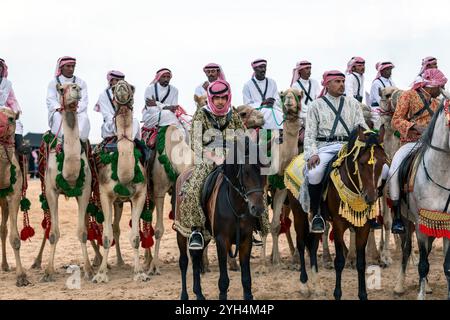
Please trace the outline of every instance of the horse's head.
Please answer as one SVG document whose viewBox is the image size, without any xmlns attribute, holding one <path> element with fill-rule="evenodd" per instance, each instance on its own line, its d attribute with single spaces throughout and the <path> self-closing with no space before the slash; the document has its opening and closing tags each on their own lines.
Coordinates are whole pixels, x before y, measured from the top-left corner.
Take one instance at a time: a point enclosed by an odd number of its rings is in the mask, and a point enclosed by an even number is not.
<svg viewBox="0 0 450 320">
<path fill-rule="evenodd" d="M 10 138 L 14 136 L 16 121 L 17 116 L 15 112 L 9 108 L 5 107 L 0 107 L 0 139 L 4 140 L 6 138 Z"/>
<path fill-rule="evenodd" d="M 386 164 L 388 158 L 383 148 L 384 135 L 385 133 L 384 125 L 382 125 L 378 133 L 370 130 L 366 131 L 360 126 L 353 133 L 348 145 L 349 156 L 347 159 L 350 172 L 346 172 L 353 188 L 365 198 L 366 204 L 373 205 L 378 197 L 378 187 L 381 182 L 381 175 L 384 164 Z"/>
<path fill-rule="evenodd" d="M 135 90 L 134 86 L 133 86 L 124 80 L 120 80 L 112 87 L 113 97 L 113 101 L 116 109 L 116 113 L 120 112 L 120 110 L 127 109 L 132 110 L 134 101 L 133 98 Z"/>
<path fill-rule="evenodd" d="M 294 118 L 298 118 L 301 110 L 301 100 L 303 96 L 303 91 L 291 88 L 287 89 L 287 90 L 280 92 L 280 96 L 282 104 L 283 112 L 287 120 L 290 117 Z"/>
<path fill-rule="evenodd" d="M 57 86 L 57 90 L 59 93 L 61 97 L 61 105 L 65 111 L 75 112 L 76 111 L 78 107 L 78 103 L 81 99 L 81 88 L 75 83 L 67 83 L 63 84 L 58 84 Z"/>
<path fill-rule="evenodd" d="M 242 105 L 238 107 L 237 106 L 236 110 L 240 117 L 244 125 L 247 129 L 251 129 L 262 128 L 265 122 L 263 113 L 260 111 L 250 106 L 246 105 Z"/>
<path fill-rule="evenodd" d="M 200 96 L 196 95 L 194 95 L 194 100 L 196 104 L 197 108 L 198 109 L 199 109 L 207 104 L 207 96 L 205 95 Z"/>
<path fill-rule="evenodd" d="M 233 148 L 228 149 L 234 151 L 228 153 L 224 165 L 224 175 L 231 186 L 238 194 L 240 199 L 233 199 L 232 202 L 245 201 L 247 204 L 249 214 L 254 217 L 260 217 L 263 213 L 265 209 L 263 200 L 265 181 L 266 181 L 265 177 L 261 174 L 261 167 L 257 159 L 257 145 L 251 141 L 247 136 L 238 136 L 233 143 Z"/>
</svg>

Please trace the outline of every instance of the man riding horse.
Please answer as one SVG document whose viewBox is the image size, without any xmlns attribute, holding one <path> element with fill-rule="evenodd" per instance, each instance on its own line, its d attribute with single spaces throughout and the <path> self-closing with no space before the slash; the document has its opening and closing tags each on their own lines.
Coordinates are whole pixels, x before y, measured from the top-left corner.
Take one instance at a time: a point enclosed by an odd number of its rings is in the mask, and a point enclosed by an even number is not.
<svg viewBox="0 0 450 320">
<path fill-rule="evenodd" d="M 393 159 L 389 174 L 389 187 L 390 197 L 393 202 L 393 207 L 395 215 L 392 225 L 392 233 L 399 234 L 405 232 L 405 227 L 401 219 L 400 190 L 399 176 L 398 171 L 404 159 L 415 151 L 420 145 L 418 142 L 439 106 L 439 100 L 437 98 L 441 93 L 441 88 L 446 84 L 447 79 L 441 71 L 435 68 L 430 68 L 423 72 L 421 80 L 417 80 L 411 89 L 403 93 L 399 99 L 398 104 L 392 119 L 392 128 L 400 132 L 400 138 L 403 145 L 396 153 Z"/>
<path fill-rule="evenodd" d="M 359 126 L 367 128 L 365 120 L 358 101 L 353 97 L 343 95 L 345 90 L 345 75 L 339 71 L 328 71 L 323 74 L 323 79 L 322 84 L 324 87 L 318 99 L 312 102 L 309 108 L 307 117 L 305 134 L 304 155 L 307 162 L 307 168 L 306 175 L 309 183 L 308 188 L 310 199 L 310 204 L 313 217 L 311 224 L 311 232 L 316 233 L 323 233 L 325 228 L 325 223 L 320 211 L 320 200 L 323 189 L 322 183 L 327 165 L 338 152 L 349 138 L 350 133 Z M 388 173 L 388 167 L 384 165 L 383 170 L 382 179 L 385 180 Z"/>
<path fill-rule="evenodd" d="M 240 129 L 244 131 L 244 126 L 237 112 L 231 106 L 231 89 L 229 84 L 224 80 L 217 80 L 209 85 L 207 92 L 208 104 L 196 112 L 193 119 L 193 128 L 191 131 L 192 148 L 195 154 L 195 166 L 192 175 L 182 189 L 182 193 L 186 195 L 180 205 L 180 216 L 176 220 L 174 226 L 181 234 L 190 234 L 189 239 L 189 250 L 199 250 L 203 249 L 205 240 L 212 238 L 205 228 L 205 216 L 200 202 L 203 185 L 206 178 L 216 165 L 222 163 L 224 159 L 223 151 L 220 146 L 215 145 L 213 151 L 207 148 L 211 142 L 224 141 L 234 137 L 234 130 Z M 268 219 L 266 210 L 264 222 L 265 220 L 268 233 Z M 227 136 L 233 132 L 233 137 Z M 207 134 L 214 132 L 216 135 Z"/>
</svg>

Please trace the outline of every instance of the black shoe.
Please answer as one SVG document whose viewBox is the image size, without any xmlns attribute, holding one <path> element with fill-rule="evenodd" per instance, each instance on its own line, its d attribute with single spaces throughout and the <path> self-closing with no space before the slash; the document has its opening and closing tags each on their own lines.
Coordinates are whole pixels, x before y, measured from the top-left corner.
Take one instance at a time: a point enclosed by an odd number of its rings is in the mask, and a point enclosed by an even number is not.
<svg viewBox="0 0 450 320">
<path fill-rule="evenodd" d="M 392 229 L 391 230 L 393 234 L 402 234 L 406 232 L 405 227 L 402 220 L 398 218 L 394 218 L 392 225 Z"/>
<path fill-rule="evenodd" d="M 252 240 L 253 246 L 261 246 L 263 245 L 263 241 L 259 239 L 255 238 L 254 234 L 252 237 Z"/>
<path fill-rule="evenodd" d="M 369 222 L 370 228 L 374 230 L 381 229 L 382 229 L 382 225 L 378 223 L 377 219 L 375 217 L 374 219 L 370 219 Z"/>
<path fill-rule="evenodd" d="M 192 232 L 189 238 L 189 244 L 188 249 L 191 250 L 202 250 L 204 247 L 204 241 L 203 236 L 201 232 L 196 230 Z"/>
<path fill-rule="evenodd" d="M 310 228 L 310 230 L 311 233 L 323 233 L 325 230 L 325 222 L 321 215 L 317 214 L 313 217 Z"/>
</svg>

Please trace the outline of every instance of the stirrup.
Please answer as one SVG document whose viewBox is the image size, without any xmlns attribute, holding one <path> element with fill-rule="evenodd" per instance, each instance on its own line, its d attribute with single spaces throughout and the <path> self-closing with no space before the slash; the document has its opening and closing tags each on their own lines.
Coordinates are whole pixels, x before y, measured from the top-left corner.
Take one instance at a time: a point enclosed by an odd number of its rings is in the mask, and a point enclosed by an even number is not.
<svg viewBox="0 0 450 320">
<path fill-rule="evenodd" d="M 261 246 L 263 245 L 263 241 L 256 238 L 254 237 L 256 236 L 252 235 L 252 242 L 253 246 Z M 256 232 L 256 234 L 260 234 L 258 233 Z"/>
<path fill-rule="evenodd" d="M 204 239 L 202 233 L 196 230 L 194 231 L 193 231 L 189 237 L 189 242 L 188 249 L 191 250 L 202 250 L 204 247 Z M 196 236 L 199 236 L 201 241 L 199 243 L 195 241 L 191 241 L 195 239 L 191 238 Z"/>
<path fill-rule="evenodd" d="M 316 214 L 312 219 L 311 223 L 310 224 L 310 232 L 313 233 L 324 233 L 325 229 L 325 222 L 322 216 L 318 214 Z M 319 220 L 322 222 L 322 227 L 319 228 L 321 229 L 316 228 L 317 226 L 317 222 L 315 225 L 314 222 L 316 219 L 316 221 Z"/>
</svg>

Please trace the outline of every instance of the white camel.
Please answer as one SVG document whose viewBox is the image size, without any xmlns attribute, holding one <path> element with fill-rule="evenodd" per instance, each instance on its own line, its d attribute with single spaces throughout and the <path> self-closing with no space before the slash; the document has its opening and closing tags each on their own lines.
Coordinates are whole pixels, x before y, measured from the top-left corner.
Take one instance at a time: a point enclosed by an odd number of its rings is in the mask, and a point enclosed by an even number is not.
<svg viewBox="0 0 450 320">
<path fill-rule="evenodd" d="M 89 260 L 86 243 L 87 241 L 86 214 L 86 210 L 91 192 L 91 174 L 86 153 L 82 151 L 79 133 L 77 115 L 78 101 L 81 99 L 80 88 L 77 84 L 69 84 L 57 85 L 57 89 L 60 93 L 61 101 L 60 100 L 62 118 L 63 140 L 56 136 L 49 144 L 50 147 L 56 139 L 57 144 L 62 144 L 62 153 L 57 152 L 58 149 L 49 147 L 48 151 L 47 166 L 45 173 L 45 190 L 51 217 L 51 226 L 49 236 L 50 250 L 49 262 L 42 279 L 43 282 L 54 281 L 55 272 L 54 261 L 56 249 L 56 245 L 60 237 L 58 210 L 58 199 L 61 194 L 68 196 L 75 196 L 78 204 L 78 223 L 77 234 L 81 245 L 84 261 L 84 269 L 86 277 L 91 278 L 94 272 Z M 61 162 L 64 167 L 60 170 Z"/>
</svg>

